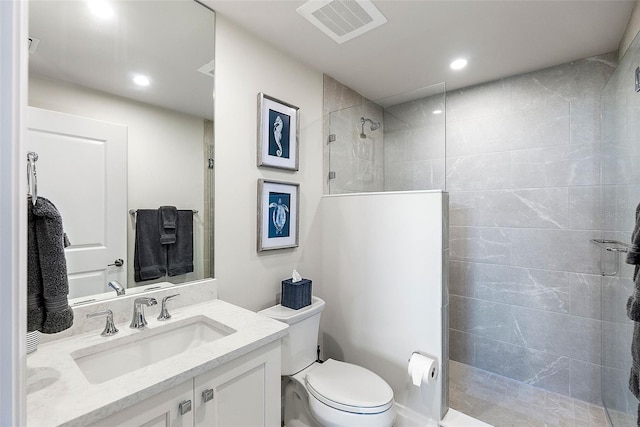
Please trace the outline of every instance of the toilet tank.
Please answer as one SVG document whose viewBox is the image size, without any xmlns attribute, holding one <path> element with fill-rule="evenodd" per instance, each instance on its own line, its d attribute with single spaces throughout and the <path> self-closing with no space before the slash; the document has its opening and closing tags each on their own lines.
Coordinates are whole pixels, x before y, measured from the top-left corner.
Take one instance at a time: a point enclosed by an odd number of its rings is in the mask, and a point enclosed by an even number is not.
<svg viewBox="0 0 640 427">
<path fill-rule="evenodd" d="M 265 309 L 258 313 L 289 325 L 288 334 L 282 340 L 282 375 L 292 375 L 300 371 L 310 365 L 316 360 L 317 354 L 317 346 L 320 317 L 325 304 L 323 300 L 314 296 L 312 299 L 312 304 L 297 310 L 278 305 Z"/>
</svg>

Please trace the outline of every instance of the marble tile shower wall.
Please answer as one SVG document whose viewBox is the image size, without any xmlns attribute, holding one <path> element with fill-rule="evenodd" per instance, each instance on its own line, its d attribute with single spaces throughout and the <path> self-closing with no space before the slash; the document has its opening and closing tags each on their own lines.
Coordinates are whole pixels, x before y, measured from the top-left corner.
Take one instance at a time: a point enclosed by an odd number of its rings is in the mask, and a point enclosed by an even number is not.
<svg viewBox="0 0 640 427">
<path fill-rule="evenodd" d="M 445 114 L 441 113 L 445 110 L 445 97 L 444 84 L 439 84 L 432 88 L 442 93 L 413 101 L 387 107 L 384 111 L 384 191 L 430 190 L 445 189 Z M 433 113 L 440 110 L 439 114 Z"/>
<path fill-rule="evenodd" d="M 601 362 L 601 326 L 600 249 L 589 241 L 601 236 L 603 210 L 600 193 L 600 164 L 603 154 L 600 127 L 600 94 L 616 65 L 616 54 L 607 54 L 447 93 L 446 154 L 446 186 L 450 196 L 450 358 L 460 362 L 589 402 L 600 402 Z"/>
</svg>

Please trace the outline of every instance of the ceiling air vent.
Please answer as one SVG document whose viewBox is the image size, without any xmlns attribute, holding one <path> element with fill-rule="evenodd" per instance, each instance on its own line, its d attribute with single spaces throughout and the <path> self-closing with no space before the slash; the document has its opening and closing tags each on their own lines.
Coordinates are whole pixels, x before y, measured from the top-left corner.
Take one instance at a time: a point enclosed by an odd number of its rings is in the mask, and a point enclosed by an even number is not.
<svg viewBox="0 0 640 427">
<path fill-rule="evenodd" d="M 311 0 L 306 3 L 297 9 L 297 12 L 330 37 L 335 41 L 340 44 L 367 32 L 387 22 L 387 20 L 371 1 L 367 0 Z"/>
</svg>

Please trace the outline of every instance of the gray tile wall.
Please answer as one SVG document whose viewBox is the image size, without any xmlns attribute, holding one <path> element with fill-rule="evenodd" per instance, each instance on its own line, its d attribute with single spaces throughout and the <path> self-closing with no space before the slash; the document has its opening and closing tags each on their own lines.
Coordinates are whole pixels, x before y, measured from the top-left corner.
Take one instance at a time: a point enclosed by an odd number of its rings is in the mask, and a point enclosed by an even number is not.
<svg viewBox="0 0 640 427">
<path fill-rule="evenodd" d="M 606 356 L 601 351 L 602 328 L 601 311 L 601 250 L 589 241 L 602 235 L 603 206 L 600 185 L 600 162 L 610 154 L 600 138 L 600 94 L 615 69 L 615 54 L 608 54 L 447 93 L 446 187 L 450 194 L 450 355 L 452 359 L 553 391 L 591 402 L 600 403 L 601 364 Z M 610 155 L 612 164 L 620 163 L 619 156 Z"/>
<path fill-rule="evenodd" d="M 428 91 L 436 94 L 424 98 L 387 107 L 384 110 L 384 191 L 391 191 L 428 190 L 445 189 L 445 84 L 431 86 Z"/>
</svg>

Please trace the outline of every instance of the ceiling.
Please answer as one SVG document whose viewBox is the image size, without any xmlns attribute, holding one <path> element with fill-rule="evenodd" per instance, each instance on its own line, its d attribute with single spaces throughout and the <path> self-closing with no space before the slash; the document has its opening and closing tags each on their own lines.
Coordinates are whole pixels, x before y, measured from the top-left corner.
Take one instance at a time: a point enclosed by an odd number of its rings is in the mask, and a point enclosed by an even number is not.
<svg viewBox="0 0 640 427">
<path fill-rule="evenodd" d="M 209 119 L 213 119 L 213 69 L 203 72 L 198 70 L 214 60 L 214 29 L 215 15 L 205 7 L 193 1 L 159 1 L 153 0 L 109 1 L 114 13 L 111 18 L 101 18 L 90 12 L 85 1 L 71 0 L 65 1 L 31 0 L 29 6 L 29 36 L 39 39 L 37 47 L 29 57 L 29 73 L 90 88 L 118 96 Z M 136 73 L 148 75 L 152 83 L 147 87 L 139 87 L 131 81 Z"/>
<path fill-rule="evenodd" d="M 372 100 L 395 96 L 442 82 L 451 90 L 535 70 L 595 55 L 616 51 L 628 21 L 634 2 L 621 0 L 597 1 L 593 0 L 573 1 L 556 0 L 542 1 L 486 1 L 376 0 L 372 1 L 387 19 L 389 23 L 339 45 L 295 12 L 305 2 L 296 0 L 202 0 L 205 4 L 232 21 L 306 64 L 331 76 Z M 462 71 L 451 71 L 448 64 L 457 57 L 467 58 L 470 64 Z"/>
<path fill-rule="evenodd" d="M 367 97 L 384 105 L 425 96 L 428 86 L 443 82 L 451 90 L 617 50 L 634 3 L 626 0 L 545 1 L 423 0 L 377 0 L 373 2 L 388 20 L 387 24 L 339 45 L 295 12 L 305 2 L 298 0 L 200 0 L 204 5 L 313 68 L 326 73 Z M 212 74 L 197 72 L 198 68 L 212 61 L 214 53 L 214 17 L 204 6 L 192 1 L 160 1 L 156 0 L 114 1 L 115 19 L 100 21 L 89 13 L 85 1 L 75 1 L 30 0 L 30 36 L 41 39 L 37 49 L 30 57 L 30 72 L 209 119 L 213 116 L 212 94 L 213 86 Z M 141 88 L 130 83 L 133 72 L 147 72 L 153 80 L 150 88 Z M 468 68 L 457 72 L 450 70 L 449 63 L 458 56 L 469 59 Z"/>
</svg>

